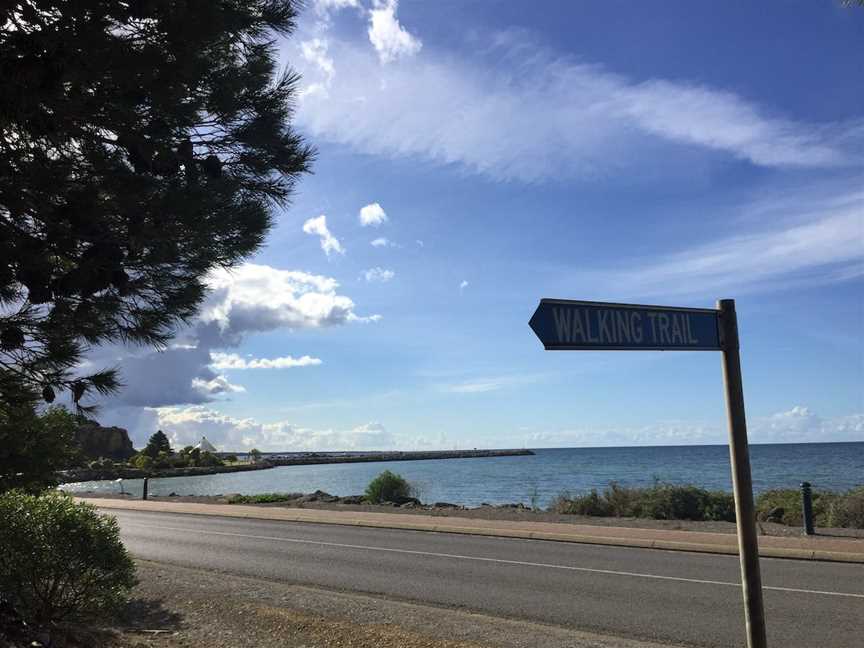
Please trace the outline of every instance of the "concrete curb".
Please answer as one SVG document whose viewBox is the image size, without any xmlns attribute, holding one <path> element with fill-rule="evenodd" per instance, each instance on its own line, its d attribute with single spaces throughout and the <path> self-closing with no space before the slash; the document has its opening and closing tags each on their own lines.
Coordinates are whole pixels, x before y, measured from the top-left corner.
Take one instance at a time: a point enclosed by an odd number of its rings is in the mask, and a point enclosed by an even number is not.
<svg viewBox="0 0 864 648">
<path fill-rule="evenodd" d="M 738 555 L 737 544 L 726 544 L 632 537 L 605 536 L 516 529 L 447 525 L 439 522 L 423 523 L 392 520 L 385 522 L 336 511 L 338 517 L 311 516 L 285 509 L 269 509 L 251 510 L 241 505 L 235 510 L 229 512 L 220 506 L 215 512 L 194 508 L 181 508 L 183 503 L 168 503 L 148 501 L 146 505 L 139 501 L 131 502 L 120 500 L 96 500 L 84 498 L 75 498 L 79 501 L 85 501 L 103 509 L 114 509 L 197 515 L 210 515 L 222 517 L 363 527 L 488 536 L 625 547 L 730 555 Z M 860 553 L 803 548 L 771 547 L 763 544 L 759 550 L 761 557 L 864 564 L 864 552 Z M 209 507 L 214 505 L 204 504 L 196 506 Z"/>
</svg>

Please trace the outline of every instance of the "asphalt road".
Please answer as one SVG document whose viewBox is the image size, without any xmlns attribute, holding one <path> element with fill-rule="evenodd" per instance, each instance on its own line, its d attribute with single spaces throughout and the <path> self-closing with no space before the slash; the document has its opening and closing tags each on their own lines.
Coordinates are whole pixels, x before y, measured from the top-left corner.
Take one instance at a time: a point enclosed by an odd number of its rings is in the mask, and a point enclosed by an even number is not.
<svg viewBox="0 0 864 648">
<path fill-rule="evenodd" d="M 288 582 L 374 594 L 571 627 L 613 635 L 702 646 L 744 646 L 743 616 L 737 557 L 528 540 L 185 515 L 116 511 L 125 544 L 135 556 L 152 560 Z M 864 635 L 864 565 L 762 559 L 769 645 L 789 647 L 861 648 Z"/>
</svg>

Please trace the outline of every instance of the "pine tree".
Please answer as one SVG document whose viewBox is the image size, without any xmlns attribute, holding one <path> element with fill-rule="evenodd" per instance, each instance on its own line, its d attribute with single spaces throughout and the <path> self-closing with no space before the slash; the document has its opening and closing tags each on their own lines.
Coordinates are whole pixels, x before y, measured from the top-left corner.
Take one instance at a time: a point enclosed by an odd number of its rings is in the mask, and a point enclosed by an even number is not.
<svg viewBox="0 0 864 648">
<path fill-rule="evenodd" d="M 160 452 L 164 452 L 167 456 L 173 453 L 169 440 L 165 434 L 159 429 L 157 432 L 151 435 L 145 448 L 142 453 L 152 458 L 157 457 Z"/>
<path fill-rule="evenodd" d="M 233 266 L 259 248 L 270 226 L 273 207 L 287 204 L 299 175 L 308 172 L 314 153 L 289 124 L 298 77 L 290 70 L 276 76 L 276 36 L 292 33 L 298 0 L 146 0 L 112 1 L 24 0 L 0 5 L 0 405 L 54 399 L 57 392 L 67 388 L 78 407 L 88 392 L 110 393 L 119 387 L 117 372 L 111 368 L 84 376 L 75 375 L 83 354 L 94 345 L 116 342 L 165 346 L 180 323 L 192 318 L 204 295 L 206 274 L 214 268 Z"/>
</svg>

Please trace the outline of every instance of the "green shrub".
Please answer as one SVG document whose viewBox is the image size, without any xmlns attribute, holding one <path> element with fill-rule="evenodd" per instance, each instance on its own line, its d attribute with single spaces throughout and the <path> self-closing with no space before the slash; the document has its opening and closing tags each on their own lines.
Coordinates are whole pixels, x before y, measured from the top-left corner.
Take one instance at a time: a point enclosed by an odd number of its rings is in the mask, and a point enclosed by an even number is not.
<svg viewBox="0 0 864 648">
<path fill-rule="evenodd" d="M 825 527 L 843 527 L 864 529 L 864 485 L 832 498 L 826 507 L 825 518 Z"/>
<path fill-rule="evenodd" d="M 737 517 L 735 509 L 734 498 L 732 494 L 721 491 L 709 491 L 704 506 L 704 519 L 706 520 L 735 522 Z"/>
<path fill-rule="evenodd" d="M 403 477 L 388 470 L 385 470 L 372 480 L 368 485 L 365 491 L 365 496 L 368 501 L 375 504 L 387 501 L 393 501 L 403 498 L 410 497 L 411 491 L 410 485 Z"/>
<path fill-rule="evenodd" d="M 151 457 L 143 453 L 139 453 L 130 460 L 130 464 L 139 469 L 144 470 L 152 470 L 154 462 Z"/>
<path fill-rule="evenodd" d="M 204 467 L 221 466 L 225 464 L 220 458 L 213 454 L 209 452 L 205 451 L 200 454 L 197 465 Z"/>
<path fill-rule="evenodd" d="M 648 488 L 625 487 L 613 482 L 601 494 L 594 490 L 587 494 L 573 497 L 562 493 L 553 505 L 553 510 L 560 513 L 604 517 L 635 517 L 659 519 L 716 520 L 735 521 L 734 502 L 731 494 L 710 491 L 694 486 L 683 486 L 658 483 Z"/>
<path fill-rule="evenodd" d="M 802 495 L 800 489 L 774 489 L 760 494 L 756 499 L 757 516 L 761 519 L 765 519 L 774 508 L 781 508 L 785 511 L 779 521 L 783 524 L 794 526 L 799 526 L 803 524 L 803 514 Z M 813 491 L 812 496 L 814 523 L 818 526 L 835 526 L 829 523 L 829 510 L 834 509 L 839 515 L 842 508 L 842 502 L 838 501 L 845 496 L 829 491 Z"/>
<path fill-rule="evenodd" d="M 592 490 L 589 494 L 573 497 L 568 493 L 561 493 L 553 503 L 552 510 L 562 514 L 584 515 L 589 516 L 606 517 L 611 516 L 607 501 L 596 490 Z"/>
<path fill-rule="evenodd" d="M 34 493 L 57 486 L 57 471 L 80 463 L 80 453 L 75 441 L 75 431 L 79 423 L 76 416 L 59 407 L 51 407 L 38 416 L 31 404 L 23 403 L 7 407 L 0 402 L 0 492 L 16 489 Z"/>
<path fill-rule="evenodd" d="M 0 582 L 0 590 L 27 622 L 43 626 L 53 622 L 86 619 L 114 610 L 125 601 L 129 591 L 135 584 L 135 567 L 119 538 L 119 530 L 115 518 L 101 515 L 93 505 L 75 502 L 70 496 L 56 492 L 35 496 L 16 491 L 11 491 L 0 496 Z"/>
</svg>

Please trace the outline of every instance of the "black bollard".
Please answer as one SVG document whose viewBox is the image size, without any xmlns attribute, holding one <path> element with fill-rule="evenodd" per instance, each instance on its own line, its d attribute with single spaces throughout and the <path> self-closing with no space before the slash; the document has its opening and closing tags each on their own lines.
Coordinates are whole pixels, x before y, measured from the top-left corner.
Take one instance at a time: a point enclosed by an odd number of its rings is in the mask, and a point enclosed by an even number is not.
<svg viewBox="0 0 864 648">
<path fill-rule="evenodd" d="M 805 535 L 815 535 L 813 521 L 812 496 L 811 486 L 810 482 L 803 482 L 801 485 L 803 517 L 804 531 Z"/>
<path fill-rule="evenodd" d="M 148 494 L 148 479 L 146 476 L 143 481 L 143 485 L 142 500 L 147 500 Z"/>
</svg>

